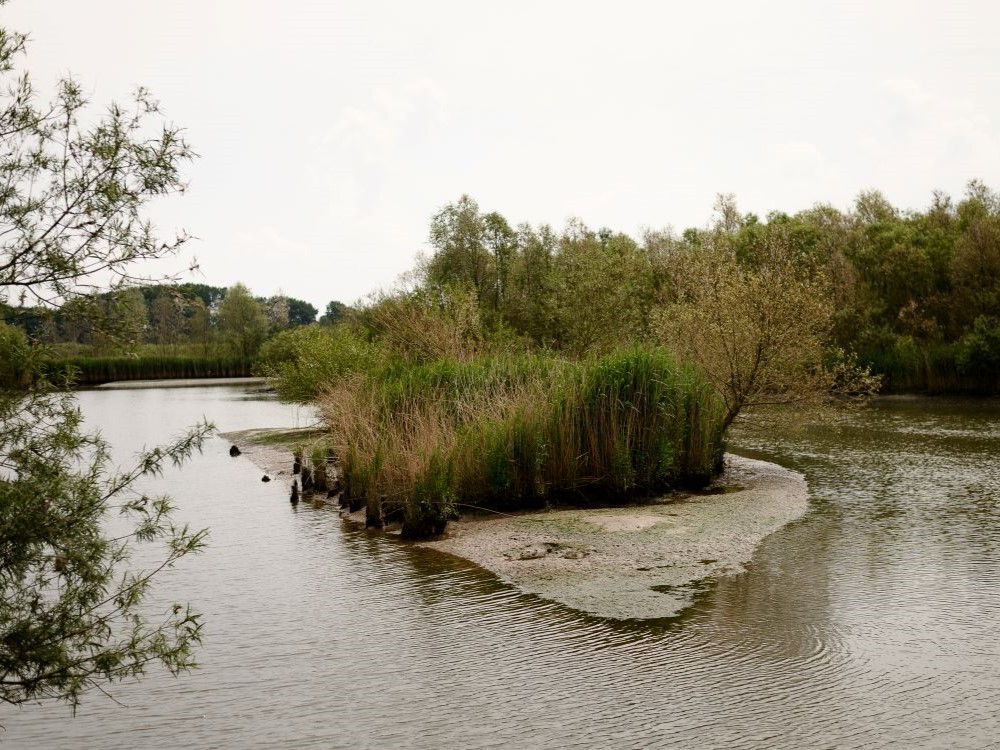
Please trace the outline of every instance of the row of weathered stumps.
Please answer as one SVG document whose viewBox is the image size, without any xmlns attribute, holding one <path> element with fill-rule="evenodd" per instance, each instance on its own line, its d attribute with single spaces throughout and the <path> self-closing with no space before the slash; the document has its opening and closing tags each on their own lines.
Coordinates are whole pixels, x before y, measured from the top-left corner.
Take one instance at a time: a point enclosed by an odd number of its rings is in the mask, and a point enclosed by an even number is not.
<svg viewBox="0 0 1000 750">
<path fill-rule="evenodd" d="M 337 499 L 339 504 L 339 496 L 341 492 L 341 484 L 336 472 L 336 455 L 332 449 L 327 448 L 321 461 L 314 461 L 308 464 L 304 461 L 302 448 L 297 448 L 293 453 L 293 465 L 292 469 L 293 479 L 290 497 L 290 502 L 295 505 L 299 500 L 301 479 L 301 493 L 325 494 L 327 499 Z M 294 478 L 297 474 L 298 479 Z"/>
<path fill-rule="evenodd" d="M 308 492 L 314 497 L 319 494 L 325 494 L 326 500 L 335 499 L 340 503 L 341 484 L 336 472 L 336 455 L 332 449 L 326 449 L 322 461 L 305 462 L 302 448 L 296 448 L 293 452 L 292 474 L 293 478 L 289 499 L 291 504 L 296 505 Z M 230 456 L 236 457 L 243 453 L 236 445 L 232 445 L 229 452 Z M 271 482 L 271 477 L 267 474 L 263 474 L 261 482 Z"/>
<path fill-rule="evenodd" d="M 289 500 L 293 506 L 306 499 L 336 504 L 343 515 L 352 515 L 364 510 L 365 527 L 399 532 L 403 538 L 423 539 L 442 535 L 448 519 L 436 516 L 409 518 L 401 507 L 386 511 L 387 504 L 385 495 L 360 496 L 347 490 L 338 475 L 336 453 L 330 448 L 311 451 L 310 460 L 305 459 L 303 448 L 293 450 L 292 477 Z M 238 446 L 232 444 L 229 455 L 236 457 L 242 453 Z M 265 473 L 260 480 L 269 483 L 273 478 Z M 280 470 L 277 475 L 285 475 L 285 470 Z"/>
</svg>

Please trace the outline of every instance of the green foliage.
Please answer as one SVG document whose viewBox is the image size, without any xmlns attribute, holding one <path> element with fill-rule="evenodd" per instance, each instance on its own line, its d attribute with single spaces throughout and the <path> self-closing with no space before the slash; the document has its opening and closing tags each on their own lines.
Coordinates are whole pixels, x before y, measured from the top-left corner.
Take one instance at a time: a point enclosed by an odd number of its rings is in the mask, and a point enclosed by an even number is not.
<svg viewBox="0 0 1000 750">
<path fill-rule="evenodd" d="M 85 691 L 140 675 L 158 663 L 174 674 L 195 666 L 193 649 L 201 639 L 201 619 L 184 603 L 172 603 L 162 612 L 150 607 L 154 576 L 202 546 L 203 534 L 172 522 L 170 500 L 139 495 L 131 489 L 140 476 L 159 473 L 166 464 L 180 462 L 198 448 L 211 426 L 203 425 L 170 446 L 142 453 L 131 470 L 113 470 L 104 441 L 82 431 L 80 414 L 70 393 L 50 391 L 37 367 L 37 350 L 28 346 L 25 336 L 0 326 L 0 604 L 0 701 L 13 704 L 50 699 L 69 702 L 75 709 Z M 111 325 L 100 333 L 115 335 L 121 347 L 138 343 L 137 332 L 145 326 L 145 300 L 134 287 L 133 264 L 172 254 L 185 242 L 183 236 L 168 241 L 156 236 L 143 211 L 152 199 L 183 190 L 180 169 L 193 155 L 178 130 L 158 117 L 156 103 L 141 89 L 128 107 L 112 104 L 98 116 L 88 111 L 82 87 L 69 77 L 60 82 L 53 102 L 39 102 L 29 76 L 14 69 L 25 48 L 25 36 L 0 28 L 0 173 L 0 298 L 80 310 L 106 312 Z M 130 554 L 137 544 L 162 544 L 159 564 L 145 570 L 130 565 Z M 51 327 L 53 316 L 49 310 L 37 314 L 36 335 Z M 110 282 L 111 293 L 102 299 L 84 294 Z M 6 389 L 12 386 L 28 387 L 19 393 Z"/>
<path fill-rule="evenodd" d="M 219 307 L 219 327 L 234 356 L 248 360 L 253 359 L 267 336 L 268 322 L 263 305 L 251 295 L 247 287 L 238 283 L 229 289 Z"/>
<path fill-rule="evenodd" d="M 348 314 L 350 309 L 344 304 L 335 300 L 328 303 L 324 313 L 319 322 L 324 325 L 332 325 L 343 321 Z"/>
<path fill-rule="evenodd" d="M 348 373 L 370 369 L 376 365 L 380 355 L 378 349 L 347 325 L 323 326 L 314 324 L 284 331 L 269 339 L 260 350 L 255 372 L 266 377 L 273 378 L 276 390 L 284 400 L 309 402 L 318 396 L 323 387 Z"/>
<path fill-rule="evenodd" d="M 478 204 L 467 195 L 463 195 L 456 203 L 445 206 L 431 219 L 430 242 L 435 249 L 429 270 L 429 277 L 440 283 L 467 286 L 473 290 L 480 305 L 488 305 L 495 300 L 498 281 L 498 266 L 486 243 L 486 222 L 480 213 Z"/>
<path fill-rule="evenodd" d="M 572 353 L 601 352 L 630 341 L 639 341 L 648 337 L 650 312 L 655 298 L 656 280 L 650 255 L 633 240 L 626 235 L 605 230 L 595 233 L 578 222 L 570 225 L 561 238 L 552 260 L 551 297 L 554 329 L 559 334 L 551 339 L 560 348 Z"/>
<path fill-rule="evenodd" d="M 180 296 L 175 294 L 168 287 L 160 290 L 149 306 L 150 312 L 151 338 L 158 344 L 173 344 L 177 342 L 182 334 L 185 320 L 184 316 L 185 302 Z"/>
<path fill-rule="evenodd" d="M 189 282 L 170 285 L 171 289 L 185 299 L 190 300 L 200 300 L 208 308 L 217 307 L 226 293 L 226 288 Z M 144 294 L 149 298 L 161 293 L 163 285 L 141 287 Z"/>
<path fill-rule="evenodd" d="M 32 383 L 32 364 L 33 353 L 26 335 L 23 330 L 0 322 L 0 391 L 26 388 Z"/>
<path fill-rule="evenodd" d="M 22 328 L 33 341 L 59 345 L 70 344 L 80 345 L 74 355 L 98 357 L 142 355 L 149 345 L 155 344 L 159 348 L 158 355 L 175 354 L 178 347 L 194 346 L 201 357 L 217 356 L 215 343 L 224 343 L 231 356 L 245 357 L 246 353 L 236 349 L 253 349 L 261 338 L 255 331 L 258 321 L 239 321 L 240 333 L 234 334 L 232 325 L 220 336 L 218 311 L 226 294 L 227 289 L 200 284 L 147 284 L 105 292 L 85 294 L 69 299 L 59 309 L 41 305 L 12 307 L 3 305 L 0 309 L 4 321 Z M 276 332 L 315 321 L 316 311 L 310 303 L 281 295 L 264 300 L 257 298 L 256 303 L 265 307 L 269 332 Z M 225 323 L 233 324 L 235 314 L 231 303 Z M 253 307 L 243 300 L 237 308 Z"/>
<path fill-rule="evenodd" d="M 574 220 L 560 236 L 544 225 L 536 230 L 524 225 L 515 230 L 497 213 L 482 214 L 473 199 L 463 196 L 457 203 L 447 205 L 432 219 L 430 240 L 435 252 L 424 270 L 425 290 L 453 296 L 461 289 L 469 290 L 478 307 L 482 325 L 488 329 L 505 329 L 544 345 L 550 345 L 572 353 L 606 350 L 608 346 L 642 339 L 649 331 L 649 312 L 659 280 L 651 253 L 626 235 L 605 230 L 595 232 Z"/>
<path fill-rule="evenodd" d="M 288 318 L 289 325 L 293 326 L 308 325 L 316 322 L 316 318 L 318 311 L 313 305 L 302 300 L 291 297 L 287 299 L 289 307 Z"/>
<path fill-rule="evenodd" d="M 54 102 L 39 102 L 28 74 L 17 74 L 14 68 L 25 47 L 25 36 L 5 31 L 0 40 L 0 69 L 4 102 L 0 110 L 4 186 L 0 196 L 0 222 L 5 227 L 0 244 L 0 288 L 54 304 L 93 287 L 93 275 L 99 273 L 120 288 L 138 280 L 129 273 L 136 262 L 164 257 L 179 250 L 187 238 L 183 235 L 167 241 L 157 236 L 141 212 L 150 199 L 179 192 L 185 187 L 179 169 L 194 156 L 179 129 L 158 121 L 158 106 L 146 90 L 139 89 L 127 107 L 113 102 L 102 117 L 90 116 L 82 87 L 70 77 L 59 82 Z"/>
<path fill-rule="evenodd" d="M 143 295 L 137 288 L 121 289 L 101 299 L 103 311 L 102 319 L 95 321 L 94 342 L 99 350 L 116 348 L 131 353 L 142 341 L 149 323 L 149 314 Z"/>
<path fill-rule="evenodd" d="M 207 347 L 213 339 L 213 333 L 210 311 L 200 299 L 195 299 L 189 304 L 187 313 L 186 332 L 190 341 L 199 343 Z"/>
<path fill-rule="evenodd" d="M 960 373 L 984 377 L 992 377 L 1000 381 L 1000 318 L 982 316 L 976 319 L 972 330 L 963 336 L 959 342 L 956 362 Z"/>
<path fill-rule="evenodd" d="M 369 306 L 355 312 L 353 317 L 371 340 L 376 341 L 384 351 L 388 359 L 409 362 L 431 362 L 441 358 L 463 359 L 492 350 L 516 347 L 517 342 L 503 326 L 490 326 L 481 313 L 481 309 L 470 289 L 461 286 L 422 290 L 375 298 Z"/>
<path fill-rule="evenodd" d="M 686 230 L 679 237 L 670 232 L 648 232 L 641 243 L 609 230 L 592 230 L 574 220 L 561 232 L 522 225 L 515 230 L 499 214 L 483 212 L 468 195 L 444 207 L 432 220 L 431 244 L 435 251 L 422 268 L 424 291 L 468 289 L 487 331 L 500 327 L 542 346 L 573 355 L 601 351 L 624 342 L 648 342 L 658 334 L 657 307 L 676 304 L 685 282 L 682 260 L 709 248 L 722 231 L 740 268 L 753 272 L 779 237 L 799 267 L 826 277 L 834 310 L 825 345 L 860 354 L 859 363 L 883 375 L 886 388 L 892 390 L 932 381 L 941 389 L 982 389 L 982 376 L 967 368 L 959 372 L 952 356 L 949 375 L 945 351 L 972 330 L 978 317 L 1000 317 L 1000 197 L 980 182 L 972 181 L 958 203 L 937 192 L 926 211 L 900 211 L 878 191 L 863 192 L 849 212 L 821 204 L 794 215 L 772 212 L 764 219 L 740 213 L 732 196 L 719 197 L 714 228 Z M 922 354 L 904 357 L 893 356 L 897 338 L 903 347 L 913 345 Z M 905 374 L 897 368 L 907 362 L 912 369 Z"/>
<path fill-rule="evenodd" d="M 657 312 L 663 338 L 704 373 L 726 405 L 725 429 L 739 416 L 759 416 L 770 407 L 818 408 L 832 401 L 864 401 L 878 389 L 878 380 L 848 357 L 831 356 L 830 335 L 834 319 L 834 303 L 828 272 L 801 243 L 801 236 L 789 232 L 783 221 L 763 227 L 751 223 L 751 237 L 733 221 L 723 219 L 701 237 L 699 249 L 679 253 L 675 259 L 673 298 Z"/>
<path fill-rule="evenodd" d="M 139 496 L 129 489 L 139 476 L 159 473 L 165 465 L 180 462 L 198 448 L 211 427 L 206 424 L 173 445 L 141 454 L 132 470 L 109 472 L 107 446 L 100 438 L 80 432 L 81 417 L 71 395 L 33 391 L 27 394 L 0 395 L 0 452 L 8 473 L 0 483 L 0 590 L 0 700 L 13 704 L 50 698 L 67 700 L 75 707 L 86 689 L 144 674 L 151 663 L 159 663 L 173 673 L 195 667 L 193 647 L 201 641 L 201 620 L 186 604 L 174 603 L 154 620 L 147 619 L 144 608 L 154 575 L 201 548 L 205 533 L 174 525 L 170 519 L 172 508 L 168 498 Z M 161 542 L 164 552 L 157 566 L 143 570 L 130 568 L 128 559 L 135 543 Z M 129 532 L 111 538 L 104 529 L 112 512 L 130 524 Z"/>
</svg>

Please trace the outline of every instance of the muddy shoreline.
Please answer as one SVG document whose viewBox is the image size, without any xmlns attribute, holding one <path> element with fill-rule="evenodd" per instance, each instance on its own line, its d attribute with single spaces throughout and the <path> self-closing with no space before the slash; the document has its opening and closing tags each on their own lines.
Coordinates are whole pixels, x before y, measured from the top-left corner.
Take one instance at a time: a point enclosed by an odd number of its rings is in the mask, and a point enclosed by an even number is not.
<svg viewBox="0 0 1000 750">
<path fill-rule="evenodd" d="M 774 464 L 727 454 L 724 471 L 708 493 L 672 495 L 642 504 L 593 509 L 559 509 L 511 514 L 468 515 L 449 523 L 444 537 L 414 544 L 470 560 L 525 593 L 533 594 L 589 614 L 612 619 L 654 619 L 675 617 L 691 604 L 696 594 L 713 579 L 742 572 L 762 540 L 808 510 L 808 488 L 802 475 Z M 291 441 L 310 432 L 249 430 L 221 435 L 239 447 L 244 456 L 273 479 L 291 482 Z M 348 520 L 364 524 L 363 511 Z"/>
</svg>

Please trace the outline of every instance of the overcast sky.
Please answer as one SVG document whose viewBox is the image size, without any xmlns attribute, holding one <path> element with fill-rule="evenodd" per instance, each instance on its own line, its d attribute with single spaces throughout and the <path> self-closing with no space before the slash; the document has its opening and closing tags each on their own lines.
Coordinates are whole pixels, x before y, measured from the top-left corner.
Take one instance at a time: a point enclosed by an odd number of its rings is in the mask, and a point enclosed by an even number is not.
<svg viewBox="0 0 1000 750">
<path fill-rule="evenodd" d="M 27 67 L 40 84 L 72 71 L 98 105 L 126 97 L 137 83 L 151 88 L 172 120 L 183 127 L 201 158 L 188 169 L 191 191 L 156 208 L 154 219 L 165 228 L 184 227 L 200 239 L 193 247 L 203 271 L 195 280 L 224 287 L 241 280 L 262 296 L 282 290 L 322 308 L 331 298 L 349 302 L 397 277 L 426 246 L 428 219 L 439 207 L 465 193 L 512 221 L 562 225 L 570 217 L 629 232 L 651 227 L 704 225 L 717 192 L 734 192 L 745 211 L 796 210 L 824 201 L 845 209 L 861 189 L 880 188 L 897 206 L 925 207 L 934 188 L 958 195 L 972 176 L 1000 187 L 1000 2 L 895 2 L 543 2 L 398 2 L 315 0 L 12 0 L 1 12 L 4 26 L 31 33 Z"/>
</svg>

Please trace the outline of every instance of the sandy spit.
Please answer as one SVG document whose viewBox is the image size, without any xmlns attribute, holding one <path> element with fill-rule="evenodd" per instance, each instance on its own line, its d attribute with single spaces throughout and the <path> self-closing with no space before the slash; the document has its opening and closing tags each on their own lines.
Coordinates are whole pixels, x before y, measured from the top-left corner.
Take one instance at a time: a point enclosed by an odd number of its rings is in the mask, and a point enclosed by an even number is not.
<svg viewBox="0 0 1000 750">
<path fill-rule="evenodd" d="M 303 440 L 316 434 L 316 429 L 311 427 L 295 429 L 280 430 L 268 429 L 253 429 L 220 433 L 219 436 L 241 450 L 241 457 L 250 461 L 272 479 L 283 477 L 290 483 L 293 463 L 293 445 L 296 435 L 302 436 Z M 273 442 L 257 442 L 255 441 L 279 435 L 282 440 Z"/>
<path fill-rule="evenodd" d="M 691 604 L 701 581 L 742 572 L 762 539 L 803 515 L 808 507 L 808 491 L 804 476 L 773 464 L 727 454 L 725 472 L 715 485 L 735 490 L 720 494 L 699 494 L 635 506 L 602 509 L 562 510 L 463 520 L 450 524 L 444 538 L 419 544 L 471 560 L 526 593 L 534 594 L 589 614 L 614 619 L 649 619 L 674 617 Z"/>
<path fill-rule="evenodd" d="M 423 547 L 462 557 L 488 570 L 525 593 L 536 595 L 588 614 L 613 619 L 655 619 L 675 617 L 692 603 L 694 596 L 712 579 L 742 572 L 762 540 L 808 510 L 808 488 L 802 475 L 774 464 L 727 454 L 725 473 L 713 484 L 722 494 L 696 494 L 666 498 L 639 505 L 598 509 L 566 509 L 512 514 L 467 516 L 450 523 L 443 538 L 416 543 Z M 290 451 L 287 445 L 253 442 L 272 430 L 249 430 L 221 435 L 240 447 L 244 456 L 274 478 L 290 474 Z"/>
</svg>

